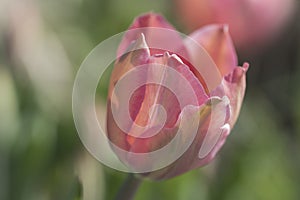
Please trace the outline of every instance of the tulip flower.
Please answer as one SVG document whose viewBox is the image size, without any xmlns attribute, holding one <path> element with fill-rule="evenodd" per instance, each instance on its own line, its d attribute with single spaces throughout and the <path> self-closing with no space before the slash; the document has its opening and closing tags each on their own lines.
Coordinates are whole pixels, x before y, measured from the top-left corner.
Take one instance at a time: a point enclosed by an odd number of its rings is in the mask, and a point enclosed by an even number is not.
<svg viewBox="0 0 300 200">
<path fill-rule="evenodd" d="M 215 0 L 175 0 L 176 4 L 176 15 L 189 30 L 194 30 L 204 25 L 214 23 L 224 23 L 230 25 L 230 30 L 234 43 L 238 49 L 247 50 L 257 50 L 270 42 L 279 35 L 281 31 L 291 18 L 295 7 L 295 0 L 259 0 L 255 1 L 251 0 L 221 0 L 223 1 Z"/>
<path fill-rule="evenodd" d="M 246 62 L 242 67 L 238 66 L 236 53 L 226 25 L 215 24 L 206 26 L 196 31 L 189 36 L 183 39 L 163 17 L 154 13 L 149 13 L 135 19 L 133 23 L 125 34 L 117 52 L 118 56 L 111 77 L 108 96 L 107 125 L 107 136 L 112 143 L 112 147 L 120 160 L 135 171 L 140 172 L 142 176 L 155 180 L 167 179 L 207 164 L 213 159 L 224 143 L 238 117 L 245 91 L 245 78 L 248 67 Z M 174 161 L 165 166 L 160 164 L 175 155 L 179 151 L 183 151 Z M 165 153 L 159 151 L 169 144 L 171 149 Z M 158 157 L 151 155 L 157 151 L 161 152 Z"/>
</svg>

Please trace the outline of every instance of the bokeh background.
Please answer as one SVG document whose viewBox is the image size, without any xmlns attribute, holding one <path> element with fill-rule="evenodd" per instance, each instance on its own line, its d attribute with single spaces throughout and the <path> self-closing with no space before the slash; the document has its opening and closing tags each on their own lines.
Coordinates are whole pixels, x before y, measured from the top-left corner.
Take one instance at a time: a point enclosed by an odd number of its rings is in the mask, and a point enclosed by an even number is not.
<svg viewBox="0 0 300 200">
<path fill-rule="evenodd" d="M 73 121 L 71 108 L 72 102 L 71 95 L 74 78 L 81 63 L 87 55 L 98 43 L 111 36 L 127 29 L 134 18 L 144 12 L 153 11 L 161 13 L 181 32 L 188 33 L 188 28 L 184 25 L 173 1 L 169 0 L 31 0 L 0 0 L 0 200 L 66 200 L 71 199 L 100 200 L 111 200 L 114 196 L 127 174 L 107 168 L 92 157 L 84 148 L 79 139 Z M 240 62 L 248 61 L 251 67 L 248 73 L 246 98 L 238 122 L 216 160 L 206 167 L 195 170 L 170 180 L 161 182 L 145 181 L 136 195 L 136 200 L 150 200 L 154 199 L 173 200 L 299 200 L 300 196 L 300 25 L 299 5 L 295 4 L 295 12 L 278 37 L 265 47 L 247 52 L 238 52 Z M 102 99 L 105 100 L 107 90 L 105 85 L 98 90 L 99 107 Z M 103 81 L 106 85 L 109 78 L 109 71 Z M 250 23 L 248 31 L 253 31 Z"/>
</svg>

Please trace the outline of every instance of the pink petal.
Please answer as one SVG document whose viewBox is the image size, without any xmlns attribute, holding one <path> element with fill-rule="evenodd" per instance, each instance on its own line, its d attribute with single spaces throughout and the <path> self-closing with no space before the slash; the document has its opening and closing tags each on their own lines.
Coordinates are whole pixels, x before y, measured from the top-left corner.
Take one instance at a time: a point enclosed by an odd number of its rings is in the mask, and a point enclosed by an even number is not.
<svg viewBox="0 0 300 200">
<path fill-rule="evenodd" d="M 113 107 L 120 110 L 117 110 L 118 115 L 115 117 L 120 117 L 124 123 L 124 126 L 127 131 L 122 130 L 127 133 L 131 133 L 136 132 L 135 126 L 131 127 L 133 123 L 143 127 L 149 124 L 151 118 L 158 119 L 161 117 L 159 113 L 153 113 L 149 115 L 152 106 L 158 104 L 164 107 L 167 117 L 164 127 L 169 128 L 173 127 L 177 120 L 182 108 L 188 105 L 202 105 L 208 98 L 201 84 L 185 64 L 177 56 L 166 53 L 162 56 L 152 57 L 150 61 L 144 65 L 136 67 L 133 63 L 132 58 L 141 59 L 139 56 L 133 57 L 134 53 L 130 53 L 118 61 L 112 75 L 109 94 L 109 99 Z M 141 80 L 147 84 L 136 89 L 128 100 L 124 99 L 121 95 L 130 93 L 130 87 L 134 87 L 137 81 Z M 116 88 L 119 84 L 123 87 L 121 91 L 115 95 L 112 95 L 112 90 Z M 128 135 L 127 138 L 128 143 L 133 144 L 136 138 L 132 136 Z M 152 84 L 150 80 L 159 79 L 157 84 Z M 127 72 L 138 72 L 126 79 L 129 75 Z M 137 53 L 143 57 L 144 51 L 139 51 Z M 129 106 L 129 111 L 121 110 Z M 119 82 L 124 80 L 128 81 L 120 84 L 120 83 Z M 144 135 L 145 133 L 141 132 L 137 135 Z M 140 70 L 134 71 L 131 70 L 136 68 Z M 130 112 L 130 117 L 125 115 Z"/>
<path fill-rule="evenodd" d="M 204 126 L 210 114 L 211 109 L 210 105 L 205 104 L 201 106 L 186 106 L 182 111 L 179 116 L 175 126 L 171 128 L 166 128 L 162 130 L 156 135 L 154 137 L 145 139 L 137 140 L 132 146 L 132 152 L 134 152 L 136 148 L 141 149 L 148 150 L 144 152 L 152 152 L 161 148 L 167 148 L 167 151 L 162 151 L 155 157 L 148 157 L 148 155 L 145 155 L 145 159 L 137 159 L 129 155 L 128 159 L 133 163 L 137 165 L 145 165 L 145 166 L 163 162 L 171 157 L 171 162 L 167 164 L 165 168 L 143 175 L 153 179 L 160 179 L 168 173 L 170 168 L 172 169 L 171 171 L 181 165 L 183 163 L 178 163 L 177 159 L 182 160 L 181 156 L 184 154 L 185 156 L 184 160 L 186 161 L 183 165 L 188 166 L 191 161 L 187 162 L 189 160 L 193 160 L 192 154 L 185 155 L 185 153 L 191 146 L 195 142 L 197 143 L 201 141 L 194 141 L 198 136 L 198 128 Z M 182 171 L 182 166 L 181 169 L 177 169 Z"/>
<path fill-rule="evenodd" d="M 151 51 L 151 55 L 158 54 L 158 53 L 162 54 L 166 51 L 176 53 L 180 50 L 180 56 L 187 57 L 186 51 L 184 48 L 182 39 L 178 33 L 162 16 L 154 13 L 147 13 L 147 14 L 140 16 L 135 19 L 133 23 L 126 32 L 120 45 L 117 53 L 118 57 L 121 56 L 136 38 L 142 33 L 144 34 Z"/>
<path fill-rule="evenodd" d="M 231 127 L 233 127 L 238 117 L 242 104 L 245 92 L 246 84 L 246 73 L 249 67 L 249 63 L 244 63 L 242 67 L 236 67 L 233 72 L 226 76 L 225 76 L 223 81 L 222 82 L 222 87 L 223 85 L 225 95 L 229 98 L 230 102 L 231 110 L 232 115 L 231 115 L 229 123 Z"/>
<path fill-rule="evenodd" d="M 145 64 L 149 61 L 150 55 L 149 48 L 145 40 L 145 38 L 143 34 L 141 34 L 135 40 L 127 51 L 127 53 L 120 57 L 115 63 L 110 79 L 110 83 L 109 92 L 108 96 L 111 97 L 111 93 L 115 85 L 120 78 L 129 71 L 136 67 L 140 65 Z"/>
<path fill-rule="evenodd" d="M 197 134 L 198 128 L 201 124 L 205 124 L 206 119 L 209 115 L 210 111 L 210 106 L 205 104 L 201 106 L 186 106 L 182 111 L 179 116 L 175 126 L 171 128 L 164 128 L 156 135 L 154 137 L 135 140 L 131 146 L 132 148 L 129 152 L 125 153 L 116 149 L 121 160 L 125 163 L 132 169 L 140 171 L 146 169 L 152 172 L 148 173 L 142 174 L 143 176 L 147 176 L 152 179 L 157 179 L 160 175 L 165 173 L 166 169 L 173 166 L 177 163 L 176 161 L 190 146 Z M 157 166 L 159 165 L 165 168 L 153 168 L 153 166 Z M 140 154 L 142 152 L 147 152 L 147 154 Z M 133 152 L 140 152 L 139 155 Z M 160 170 L 153 172 L 152 171 L 156 169 Z"/>
<path fill-rule="evenodd" d="M 216 122 L 215 120 L 211 121 L 212 109 L 211 102 L 220 108 L 214 111 L 217 115 L 219 114 L 224 116 L 223 111 L 228 107 L 227 103 L 219 98 L 214 98 L 207 101 L 205 105 L 201 107 L 195 107 L 191 109 L 187 109 L 183 111 L 180 116 L 180 121 L 177 122 L 177 125 L 181 123 L 188 125 L 182 127 L 185 131 L 184 137 L 182 137 L 182 143 L 187 142 L 187 140 L 194 139 L 188 148 L 182 156 L 177 160 L 169 166 L 163 169 L 146 174 L 144 174 L 152 179 L 159 180 L 168 179 L 186 172 L 192 169 L 203 166 L 207 164 L 213 159 L 224 143 L 226 138 L 230 132 L 230 128 L 226 120 L 221 122 Z M 220 131 L 217 136 L 217 140 L 212 144 L 212 147 L 208 153 L 204 158 L 199 158 L 199 152 L 208 133 L 209 134 L 217 134 L 214 132 L 208 131 L 208 127 L 213 127 L 213 129 L 219 129 Z M 193 139 L 192 135 L 193 123 L 188 119 L 192 119 L 194 115 L 199 115 L 201 112 L 199 120 L 200 120 L 199 127 L 197 134 Z M 187 113 L 188 117 L 184 117 Z M 188 128 L 191 126 L 192 128 Z"/>
<path fill-rule="evenodd" d="M 194 169 L 199 167 L 204 166 L 208 164 L 212 161 L 223 146 L 229 134 L 230 134 L 231 128 L 229 124 L 225 124 L 221 127 L 222 133 L 218 141 L 212 150 L 205 158 L 201 159 L 196 159 L 192 165 L 191 165 L 190 169 Z"/>
<path fill-rule="evenodd" d="M 233 71 L 233 70 L 237 65 L 237 58 L 235 50 L 230 36 L 228 31 L 228 27 L 225 25 L 208 25 L 192 33 L 190 37 L 204 47 L 215 63 L 219 70 L 221 75 L 224 76 L 228 74 Z M 198 52 L 194 49 L 190 50 L 189 43 L 187 45 L 188 52 L 192 55 L 192 59 L 193 58 L 197 57 Z M 201 60 L 195 61 L 198 65 L 202 65 Z"/>
<path fill-rule="evenodd" d="M 108 94 L 108 101 L 107 108 L 108 106 L 107 119 L 107 130 L 109 139 L 115 144 L 121 148 L 125 150 L 129 151 L 129 144 L 126 139 L 126 134 L 120 129 L 116 123 L 111 109 L 111 105 L 119 105 L 118 99 L 112 99 L 112 94 L 113 90 L 118 82 L 121 78 L 123 76 L 131 70 L 142 64 L 145 64 L 149 62 L 150 55 L 148 46 L 147 45 L 144 36 L 140 34 L 140 37 L 133 43 L 129 52 L 125 54 L 116 61 L 115 65 L 110 78 L 110 82 Z M 138 111 L 139 113 L 140 106 L 144 97 L 142 91 L 137 98 L 135 96 L 137 104 L 133 107 L 131 111 L 132 115 L 137 115 Z M 137 78 L 140 79 L 146 79 L 146 73 L 145 75 Z"/>
<path fill-rule="evenodd" d="M 149 84 L 140 88 L 134 92 L 129 105 L 131 110 L 135 110 L 139 108 L 138 112 L 131 115 L 135 122 L 136 123 L 142 126 L 149 124 L 150 117 L 159 121 L 161 117 L 159 113 L 155 113 L 151 116 L 148 114 L 152 106 L 158 104 L 164 107 L 167 117 L 164 127 L 167 128 L 172 128 L 175 124 L 182 109 L 183 108 L 188 105 L 202 105 L 208 98 L 201 84 L 185 64 L 181 61 L 179 57 L 166 53 L 162 56 L 156 57 L 152 57 L 151 63 L 160 64 L 163 66 L 158 66 L 154 72 L 150 70 L 147 72 L 148 80 L 155 78 L 159 76 L 161 82 L 159 85 Z M 177 77 L 169 73 L 169 68 L 174 69 L 178 76 Z M 135 139 L 128 135 L 128 140 L 132 143 Z M 191 91 L 186 88 L 186 84 L 190 84 Z M 194 101 L 192 97 L 195 97 Z"/>
</svg>

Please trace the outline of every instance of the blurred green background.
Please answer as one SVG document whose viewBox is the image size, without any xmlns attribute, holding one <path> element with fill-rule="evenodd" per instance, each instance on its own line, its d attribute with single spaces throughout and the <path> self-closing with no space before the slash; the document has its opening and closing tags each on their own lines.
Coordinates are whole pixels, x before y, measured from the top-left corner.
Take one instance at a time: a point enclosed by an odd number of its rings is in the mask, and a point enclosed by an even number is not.
<svg viewBox="0 0 300 200">
<path fill-rule="evenodd" d="M 125 30 L 136 16 L 148 11 L 160 12 L 179 30 L 185 32 L 183 26 L 177 22 L 178 17 L 174 11 L 171 0 L 53 0 L 49 1 L 43 0 L 30 1 L 0 0 L 0 200 L 35 200 L 62 199 L 109 200 L 114 197 L 126 174 L 107 168 L 94 159 L 84 148 L 79 139 L 73 121 L 71 109 L 72 86 L 76 72 L 84 58 L 98 43 L 111 36 Z M 259 55 L 240 55 L 240 61 L 248 61 L 251 67 L 248 76 L 247 92 L 240 117 L 226 144 L 214 162 L 203 168 L 195 170 L 173 179 L 162 182 L 145 181 L 136 195 L 136 200 L 150 200 L 154 199 L 175 200 L 300 200 L 300 35 L 299 12 L 297 12 L 291 23 L 279 38 Z M 106 87 L 99 88 L 98 97 L 105 99 Z"/>
</svg>

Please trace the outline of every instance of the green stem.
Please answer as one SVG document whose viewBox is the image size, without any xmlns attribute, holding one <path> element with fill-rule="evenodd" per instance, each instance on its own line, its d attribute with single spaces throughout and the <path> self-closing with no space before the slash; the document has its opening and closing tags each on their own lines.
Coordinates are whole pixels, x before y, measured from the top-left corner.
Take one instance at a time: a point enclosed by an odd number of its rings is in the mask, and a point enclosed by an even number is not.
<svg viewBox="0 0 300 200">
<path fill-rule="evenodd" d="M 116 200 L 133 200 L 136 192 L 141 184 L 142 182 L 142 180 L 138 178 L 135 177 L 134 174 L 129 174 L 128 176 L 121 187 L 115 199 Z"/>
</svg>

